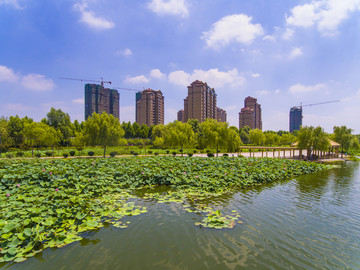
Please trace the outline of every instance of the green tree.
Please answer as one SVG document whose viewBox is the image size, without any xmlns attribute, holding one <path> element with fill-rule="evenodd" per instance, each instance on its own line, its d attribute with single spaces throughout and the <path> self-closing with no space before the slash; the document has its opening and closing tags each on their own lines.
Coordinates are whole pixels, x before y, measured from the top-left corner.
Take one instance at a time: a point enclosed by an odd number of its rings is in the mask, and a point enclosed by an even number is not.
<svg viewBox="0 0 360 270">
<path fill-rule="evenodd" d="M 21 119 L 18 115 L 14 116 L 10 116 L 7 127 L 9 137 L 12 139 L 13 145 L 15 147 L 21 147 L 24 141 L 24 136 L 23 131 L 25 123 L 26 124 L 32 123 L 33 121 L 31 118 L 25 117 Z"/>
<path fill-rule="evenodd" d="M 71 140 L 71 145 L 74 146 L 77 150 L 81 151 L 85 146 L 86 142 L 83 132 L 76 132 L 74 137 Z"/>
<path fill-rule="evenodd" d="M 236 151 L 239 147 L 241 143 L 241 139 L 235 129 L 229 128 L 228 123 L 219 122 L 214 119 L 208 119 L 201 123 L 202 135 L 199 139 L 200 140 L 199 144 L 203 145 L 210 148 L 216 148 L 217 153 L 222 149 L 226 150 L 230 152 Z"/>
<path fill-rule="evenodd" d="M 298 148 L 302 148 L 307 150 L 307 157 L 310 158 L 312 152 L 318 150 L 326 151 L 330 145 L 330 143 L 328 139 L 328 136 L 323 129 L 324 128 L 318 127 L 314 128 L 313 126 L 308 127 L 306 126 L 301 128 L 299 132 L 297 137 L 298 141 Z"/>
<path fill-rule="evenodd" d="M 281 138 L 276 132 L 272 131 L 266 131 L 265 133 L 264 131 L 265 139 L 265 145 L 270 146 L 275 145 L 279 145 L 280 140 Z"/>
<path fill-rule="evenodd" d="M 169 147 L 176 147 L 182 149 L 185 147 L 192 147 L 195 141 L 195 135 L 190 124 L 179 122 L 181 121 L 175 121 L 166 125 L 164 131 L 163 137 L 164 141 L 164 144 Z"/>
<path fill-rule="evenodd" d="M 334 140 L 341 145 L 341 150 L 342 152 L 347 151 L 349 151 L 349 149 L 355 146 L 357 146 L 358 142 L 356 136 L 352 135 L 352 129 L 348 128 L 345 126 L 337 127 L 339 126 L 334 126 L 333 131 L 334 132 L 333 137 Z"/>
<path fill-rule="evenodd" d="M 198 119 L 190 119 L 186 122 L 189 124 L 190 124 L 195 134 L 199 134 L 201 131 L 201 127 Z"/>
<path fill-rule="evenodd" d="M 149 127 L 147 125 L 143 124 L 142 123 L 140 130 L 140 137 L 144 139 L 148 138 L 149 134 Z"/>
<path fill-rule="evenodd" d="M 84 124 L 84 130 L 83 132 L 85 140 L 89 145 L 101 145 L 104 149 L 103 157 L 105 157 L 106 151 L 106 146 L 114 146 L 119 145 L 121 139 L 124 135 L 124 131 L 121 127 L 119 120 L 112 115 L 104 112 L 101 115 L 93 112 L 92 116 L 87 119 Z"/>
<path fill-rule="evenodd" d="M 296 136 L 293 135 L 289 133 L 283 133 L 283 135 L 281 135 L 280 144 L 283 145 L 290 145 L 295 142 L 296 142 Z"/>
<path fill-rule="evenodd" d="M 161 137 L 159 138 L 163 137 L 165 129 L 165 125 L 159 124 L 161 125 L 157 125 L 153 127 L 151 135 L 151 138 L 154 142 L 156 138 Z"/>
<path fill-rule="evenodd" d="M 140 132 L 141 130 L 140 125 L 136 122 L 135 121 L 132 125 L 132 127 L 134 131 L 134 137 L 132 138 L 140 138 L 141 136 Z"/>
<path fill-rule="evenodd" d="M 60 131 L 62 135 L 61 142 L 62 145 L 66 145 L 69 141 L 70 137 L 74 136 L 74 128 L 72 122 L 71 124 L 70 116 L 66 113 L 64 112 L 60 109 L 56 110 L 55 108 L 51 108 L 50 112 L 47 115 L 46 119 L 46 123 L 51 127 L 55 128 L 55 129 Z"/>
<path fill-rule="evenodd" d="M 2 117 L 0 119 L 0 158 L 1 156 L 1 152 L 3 151 L 7 151 L 7 150 L 11 145 L 11 139 L 9 136 L 8 130 L 7 125 L 8 127 L 8 120 Z"/>
<path fill-rule="evenodd" d="M 249 137 L 252 142 L 253 143 L 258 146 L 264 145 L 265 141 L 266 141 L 266 137 L 262 130 L 258 129 L 252 129 L 251 131 L 250 129 Z"/>
<path fill-rule="evenodd" d="M 135 136 L 135 132 L 133 127 L 130 121 L 128 123 L 124 122 L 121 125 L 121 126 L 123 129 L 125 133 L 124 137 L 127 138 L 134 138 Z"/>
<path fill-rule="evenodd" d="M 251 130 L 249 126 L 244 126 L 243 128 L 239 129 L 239 133 L 241 140 L 244 144 L 248 144 L 250 143 L 250 139 L 249 135 L 250 131 Z"/>
</svg>

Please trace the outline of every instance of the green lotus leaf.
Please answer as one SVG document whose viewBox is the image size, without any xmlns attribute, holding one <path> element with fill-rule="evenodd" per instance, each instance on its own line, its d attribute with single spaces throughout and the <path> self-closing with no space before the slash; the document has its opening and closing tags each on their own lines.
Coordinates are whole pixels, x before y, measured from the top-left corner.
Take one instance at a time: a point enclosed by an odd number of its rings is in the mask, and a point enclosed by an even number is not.
<svg viewBox="0 0 360 270">
<path fill-rule="evenodd" d="M 19 257 L 15 259 L 14 262 L 18 263 L 23 262 L 27 260 L 27 258 L 23 257 Z"/>
</svg>

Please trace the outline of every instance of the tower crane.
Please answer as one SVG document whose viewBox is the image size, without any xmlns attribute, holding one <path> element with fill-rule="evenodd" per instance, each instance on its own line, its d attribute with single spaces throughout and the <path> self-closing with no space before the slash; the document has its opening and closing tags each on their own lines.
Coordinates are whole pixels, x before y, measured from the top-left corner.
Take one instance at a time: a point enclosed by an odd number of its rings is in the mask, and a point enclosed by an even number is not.
<svg viewBox="0 0 360 270">
<path fill-rule="evenodd" d="M 61 77 L 58 79 L 69 80 L 80 81 L 84 82 L 82 81 L 89 82 L 95 82 L 99 83 L 100 82 L 102 87 L 104 87 L 104 83 L 112 84 L 111 83 L 111 81 L 104 81 L 102 76 L 101 78 L 101 81 L 95 80 L 82 79 L 74 78 L 67 78 Z"/>
<path fill-rule="evenodd" d="M 308 104 L 303 105 L 301 101 L 301 103 L 300 106 L 294 106 L 290 109 L 289 120 L 289 131 L 291 132 L 295 130 L 300 130 L 300 128 L 302 125 L 302 117 L 303 119 L 302 112 L 302 107 L 310 106 L 314 106 L 319 105 L 331 103 L 340 102 L 340 100 L 335 100 L 333 101 L 322 102 L 318 103 Z"/>
</svg>

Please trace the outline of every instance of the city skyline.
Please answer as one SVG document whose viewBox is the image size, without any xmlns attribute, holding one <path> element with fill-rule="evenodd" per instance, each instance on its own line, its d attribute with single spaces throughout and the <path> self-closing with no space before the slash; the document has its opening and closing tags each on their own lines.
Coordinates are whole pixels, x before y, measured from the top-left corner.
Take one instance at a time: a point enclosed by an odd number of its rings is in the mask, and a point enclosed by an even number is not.
<svg viewBox="0 0 360 270">
<path fill-rule="evenodd" d="M 18 115 L 22 117 L 26 115 L 39 122 L 52 107 L 68 112 L 72 120 L 84 120 L 83 82 L 58 79 L 64 77 L 99 81 L 103 76 L 106 81 L 113 81 L 110 88 L 161 89 L 166 98 L 165 111 L 165 124 L 177 120 L 177 113 L 183 106 L 181 101 L 186 95 L 186 87 L 195 80 L 207 82 L 218 93 L 217 106 L 225 110 L 230 125 L 238 126 L 238 115 L 243 105 L 243 99 L 248 96 L 256 96 L 262 107 L 263 130 L 289 130 L 289 109 L 295 106 L 337 100 L 341 102 L 319 106 L 303 108 L 303 126 L 323 126 L 327 132 L 332 132 L 333 126 L 345 125 L 360 134 L 360 120 L 357 116 L 360 99 L 360 55 L 357 50 L 360 46 L 359 30 L 360 0 L 343 1 L 327 0 L 307 0 L 267 2 L 257 0 L 249 1 L 229 0 L 225 6 L 220 0 L 205 3 L 195 0 L 159 0 L 119 1 L 78 0 L 68 1 L 0 0 L 0 107 L 0 116 Z M 134 93 L 120 89 L 120 121 L 135 121 Z"/>
</svg>

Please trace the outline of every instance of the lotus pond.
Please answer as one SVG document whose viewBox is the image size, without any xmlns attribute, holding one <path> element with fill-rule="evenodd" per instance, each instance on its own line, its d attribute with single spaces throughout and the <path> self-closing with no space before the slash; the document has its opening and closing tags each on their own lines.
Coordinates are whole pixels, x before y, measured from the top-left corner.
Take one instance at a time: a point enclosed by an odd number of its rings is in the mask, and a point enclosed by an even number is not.
<svg viewBox="0 0 360 270">
<path fill-rule="evenodd" d="M 132 217 L 148 212 L 146 202 L 154 202 L 158 204 L 170 203 L 178 205 L 186 213 L 193 213 L 200 217 L 192 223 L 199 228 L 218 229 L 231 229 L 242 224 L 244 220 L 236 209 L 223 209 L 216 199 L 231 195 L 241 188 L 259 185 L 276 180 L 289 179 L 294 176 L 322 171 L 326 166 L 299 161 L 268 158 L 253 159 L 245 158 L 147 157 L 148 158 L 130 157 L 132 158 L 51 160 L 12 160 L 0 161 L 0 263 L 15 262 L 22 262 L 49 248 L 59 248 L 86 239 L 86 235 L 103 227 L 122 229 L 131 226 Z"/>
</svg>

